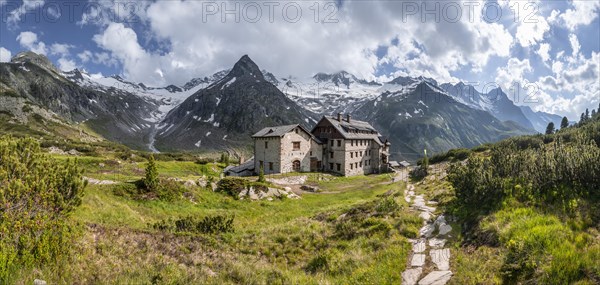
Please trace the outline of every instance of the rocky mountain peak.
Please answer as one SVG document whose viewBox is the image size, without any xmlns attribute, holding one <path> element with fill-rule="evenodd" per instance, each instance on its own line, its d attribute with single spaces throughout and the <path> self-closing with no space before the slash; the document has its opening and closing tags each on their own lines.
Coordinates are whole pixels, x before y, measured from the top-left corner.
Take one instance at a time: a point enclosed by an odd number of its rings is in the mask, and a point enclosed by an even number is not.
<svg viewBox="0 0 600 285">
<path fill-rule="evenodd" d="M 230 71 L 229 75 L 235 77 L 242 77 L 247 76 L 256 77 L 261 79 L 265 79 L 264 78 L 263 74 L 257 64 L 252 61 L 248 55 L 243 55 L 240 59 L 234 66 L 232 70 Z"/>
<path fill-rule="evenodd" d="M 29 51 L 25 51 L 17 54 L 11 59 L 11 63 L 21 64 L 28 63 L 34 64 L 39 66 L 45 69 L 53 71 L 59 74 L 58 70 L 46 56 Z"/>
</svg>

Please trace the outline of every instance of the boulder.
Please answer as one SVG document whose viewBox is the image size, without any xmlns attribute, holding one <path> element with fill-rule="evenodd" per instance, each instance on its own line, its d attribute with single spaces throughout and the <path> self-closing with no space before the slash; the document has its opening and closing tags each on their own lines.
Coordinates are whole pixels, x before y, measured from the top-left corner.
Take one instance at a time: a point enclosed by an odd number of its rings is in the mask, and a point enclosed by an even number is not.
<svg viewBox="0 0 600 285">
<path fill-rule="evenodd" d="M 431 237 L 432 234 L 435 229 L 435 226 L 430 224 L 428 224 L 424 226 L 419 230 L 419 236 L 427 238 Z"/>
<path fill-rule="evenodd" d="M 315 186 L 312 186 L 304 185 L 300 187 L 301 190 L 309 192 L 313 192 L 314 193 L 319 192 L 319 188 Z"/>
</svg>

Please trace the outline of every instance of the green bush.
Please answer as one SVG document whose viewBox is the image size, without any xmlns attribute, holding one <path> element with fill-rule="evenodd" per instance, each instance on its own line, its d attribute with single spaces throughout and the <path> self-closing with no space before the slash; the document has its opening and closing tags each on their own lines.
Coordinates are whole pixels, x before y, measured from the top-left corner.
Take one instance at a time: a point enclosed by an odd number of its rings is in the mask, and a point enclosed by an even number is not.
<svg viewBox="0 0 600 285">
<path fill-rule="evenodd" d="M 411 180 L 415 181 L 419 181 L 423 179 L 428 175 L 428 171 L 426 167 L 422 165 L 419 166 L 413 169 L 409 172 L 409 176 Z"/>
<path fill-rule="evenodd" d="M 250 187 L 254 187 L 255 191 L 267 192 L 269 187 L 274 187 L 268 183 L 256 182 L 237 177 L 225 177 L 218 182 L 216 191 L 225 193 L 235 198 L 239 197 L 239 194 Z"/>
<path fill-rule="evenodd" d="M 56 264 L 58 260 L 69 255 L 73 236 L 75 231 L 66 216 L 80 205 L 85 182 L 82 178 L 82 172 L 77 166 L 76 161 L 68 160 L 63 163 L 54 160 L 41 152 L 40 144 L 32 139 L 14 139 L 10 137 L 1 137 L 0 142 L 0 214 L 0 279 L 0 283 L 8 283 L 11 273 L 21 268 L 28 268 L 40 266 L 47 264 Z"/>
<path fill-rule="evenodd" d="M 228 233 L 234 231 L 233 223 L 234 221 L 234 216 L 215 215 L 213 216 L 206 216 L 201 219 L 190 216 L 174 220 L 163 220 L 151 225 L 155 230 L 176 232 L 183 233 L 192 233 L 211 234 Z"/>
<path fill-rule="evenodd" d="M 600 200 L 599 186 L 600 182 L 600 149 L 585 129 L 570 128 L 565 131 L 579 130 L 573 134 L 570 142 L 564 142 L 561 135 L 547 135 L 552 139 L 552 143 L 544 144 L 540 136 L 512 139 L 501 142 L 492 148 L 490 158 L 472 158 L 466 165 L 456 164 L 450 167 L 448 178 L 454 187 L 458 204 L 465 209 L 478 210 L 488 210 L 497 206 L 506 197 L 514 197 L 523 202 L 528 202 L 543 205 L 547 204 L 560 206 L 568 213 L 574 213 L 578 198 L 594 202 Z"/>
</svg>

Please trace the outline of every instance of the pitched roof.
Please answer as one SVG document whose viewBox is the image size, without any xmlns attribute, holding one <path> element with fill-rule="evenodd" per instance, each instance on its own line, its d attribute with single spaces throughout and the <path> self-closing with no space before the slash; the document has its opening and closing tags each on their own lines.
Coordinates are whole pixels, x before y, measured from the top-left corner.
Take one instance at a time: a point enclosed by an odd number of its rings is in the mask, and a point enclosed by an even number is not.
<svg viewBox="0 0 600 285">
<path fill-rule="evenodd" d="M 291 131 L 300 125 L 296 124 L 294 125 L 286 125 L 282 126 L 268 127 L 264 128 L 253 135 L 252 137 L 280 137 Z"/>
<path fill-rule="evenodd" d="M 330 117 L 324 116 L 322 120 L 326 120 L 333 125 L 336 130 L 346 139 L 371 139 L 380 144 L 385 142 L 381 140 L 379 132 L 372 126 L 367 122 L 351 119 L 349 123 L 345 118 L 340 121 L 335 117 Z"/>
<path fill-rule="evenodd" d="M 254 161 L 255 160 L 251 159 L 242 164 L 237 166 L 229 166 L 224 169 L 224 173 L 240 173 L 244 171 L 253 171 L 254 169 Z"/>
<path fill-rule="evenodd" d="M 282 126 L 268 127 L 264 128 L 256 133 L 251 137 L 256 138 L 279 137 L 281 137 L 295 129 L 297 127 L 301 128 L 305 132 L 310 135 L 310 137 L 318 143 L 322 142 L 317 138 L 304 126 L 299 124 L 293 125 L 286 125 Z"/>
</svg>

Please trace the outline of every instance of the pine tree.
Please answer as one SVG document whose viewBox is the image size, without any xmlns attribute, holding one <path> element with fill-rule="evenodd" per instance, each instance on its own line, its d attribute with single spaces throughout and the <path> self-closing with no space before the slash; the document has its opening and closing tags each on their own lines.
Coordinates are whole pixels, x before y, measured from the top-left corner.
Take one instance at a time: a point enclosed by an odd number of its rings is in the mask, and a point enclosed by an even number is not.
<svg viewBox="0 0 600 285">
<path fill-rule="evenodd" d="M 597 113 L 596 114 L 596 110 L 592 109 L 591 116 L 591 118 L 595 118 Z"/>
<path fill-rule="evenodd" d="M 580 119 L 579 124 L 583 124 L 581 123 L 585 122 L 585 113 L 582 113 Z"/>
<path fill-rule="evenodd" d="M 159 183 L 157 166 L 153 155 L 150 155 L 146 169 L 145 174 L 144 185 L 148 191 L 153 191 L 157 190 Z"/>
<path fill-rule="evenodd" d="M 562 118 L 561 124 L 560 128 L 561 126 L 561 129 L 567 128 L 569 125 L 568 119 L 566 116 Z"/>
<path fill-rule="evenodd" d="M 259 177 L 257 181 L 258 182 L 262 182 L 262 183 L 266 182 L 266 180 L 264 174 L 264 170 L 262 166 L 261 165 L 259 172 Z"/>
<path fill-rule="evenodd" d="M 589 109 L 586 108 L 585 116 L 585 120 L 588 120 L 590 117 L 589 113 Z"/>
<path fill-rule="evenodd" d="M 553 134 L 555 131 L 555 127 L 553 122 L 550 122 L 547 127 L 546 130 L 545 134 Z"/>
</svg>

